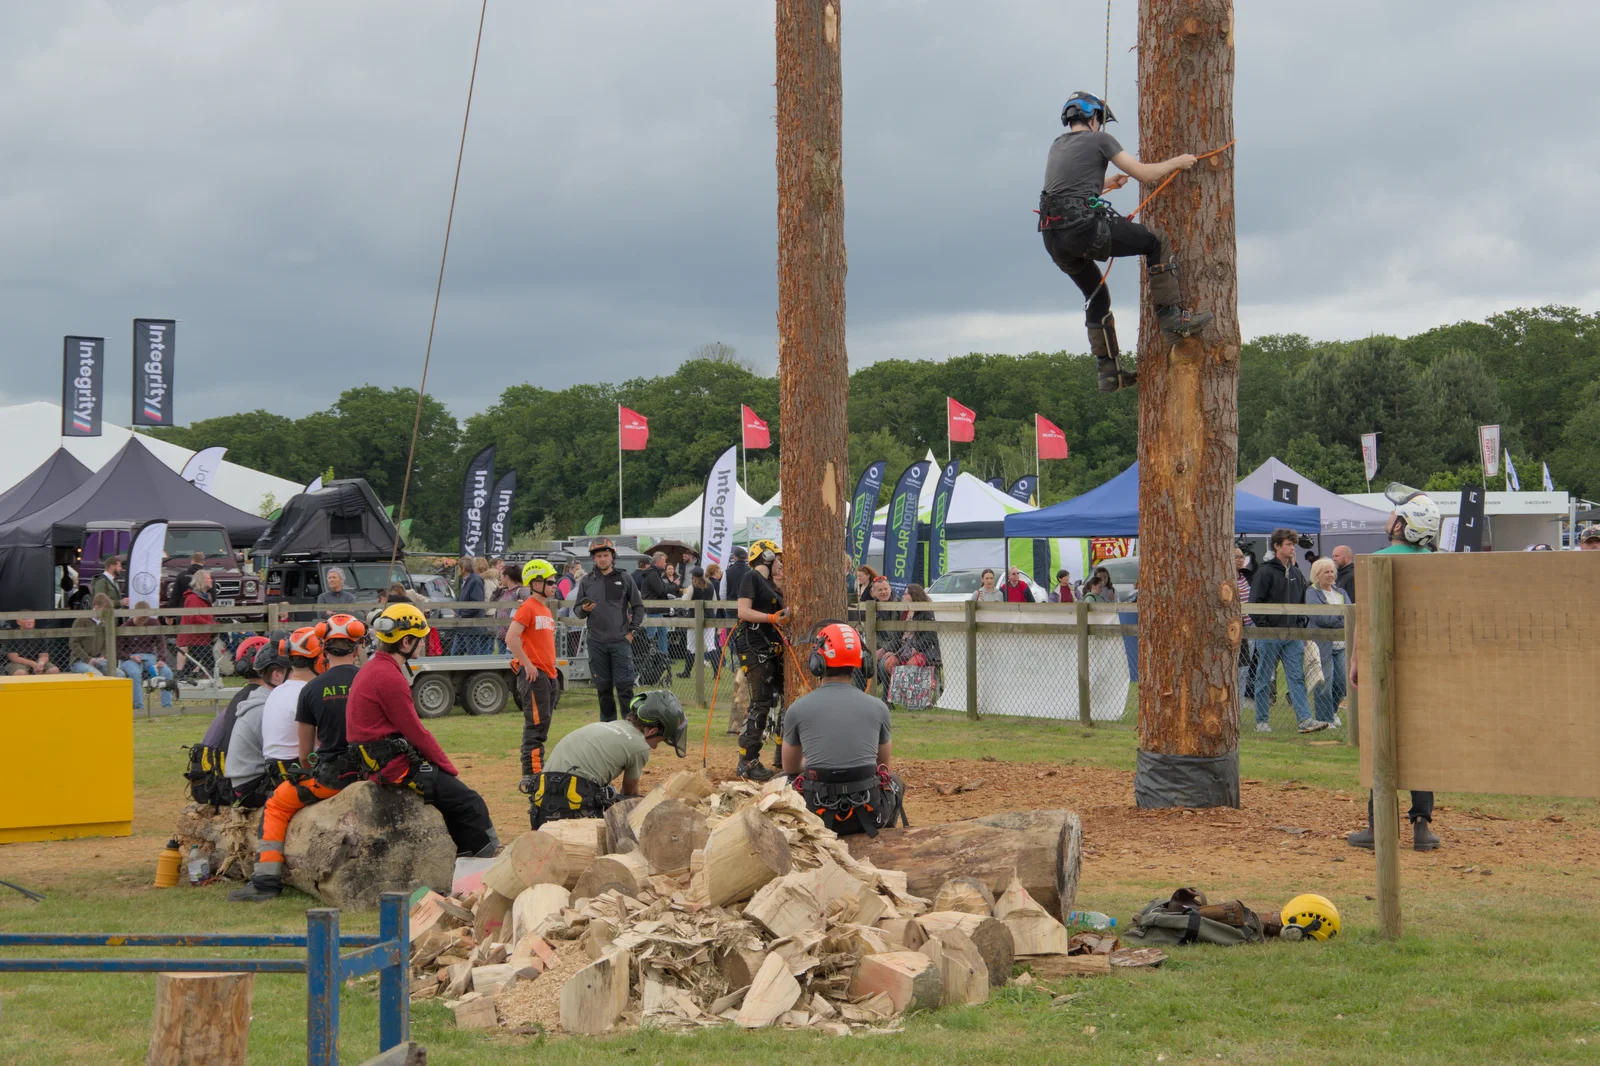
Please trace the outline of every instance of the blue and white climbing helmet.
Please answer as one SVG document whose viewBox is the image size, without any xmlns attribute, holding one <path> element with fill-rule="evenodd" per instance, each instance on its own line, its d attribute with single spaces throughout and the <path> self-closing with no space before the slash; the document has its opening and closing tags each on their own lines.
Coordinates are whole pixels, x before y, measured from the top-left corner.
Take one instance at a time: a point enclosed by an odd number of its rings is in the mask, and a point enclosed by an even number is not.
<svg viewBox="0 0 1600 1066">
<path fill-rule="evenodd" d="M 1098 119 L 1102 125 L 1116 121 L 1115 116 L 1103 100 L 1087 92 L 1080 91 L 1074 93 L 1064 104 L 1061 114 L 1062 125 L 1066 126 L 1075 120 L 1086 121 L 1092 118 Z"/>
</svg>

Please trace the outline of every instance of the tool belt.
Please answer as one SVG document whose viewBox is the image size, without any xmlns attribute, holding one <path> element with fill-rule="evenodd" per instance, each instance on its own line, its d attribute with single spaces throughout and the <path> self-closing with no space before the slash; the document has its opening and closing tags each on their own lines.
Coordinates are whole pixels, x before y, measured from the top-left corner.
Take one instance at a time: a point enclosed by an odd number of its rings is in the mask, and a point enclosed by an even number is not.
<svg viewBox="0 0 1600 1066">
<path fill-rule="evenodd" d="M 1110 248 L 1110 219 L 1118 213 L 1107 201 L 1096 197 L 1085 199 L 1081 197 L 1047 193 L 1041 193 L 1039 210 L 1038 231 L 1059 233 L 1068 244 L 1080 249 L 1082 254 L 1092 258 Z"/>
<path fill-rule="evenodd" d="M 530 799 L 530 816 L 532 828 L 536 829 L 545 822 L 566 819 L 601 817 L 618 799 L 617 790 L 570 772 L 546 771 L 539 774 Z"/>
<path fill-rule="evenodd" d="M 908 824 L 901 800 L 904 785 L 883 766 L 868 766 L 842 770 L 807 770 L 795 778 L 794 785 L 814 813 L 839 836 L 861 832 L 874 838 L 880 829 L 891 826 L 897 814 L 903 826 Z"/>
<path fill-rule="evenodd" d="M 354 767 L 358 774 L 379 775 L 385 767 L 397 757 L 405 757 L 409 763 L 407 774 L 399 784 L 409 784 L 417 772 L 425 763 L 420 754 L 410 742 L 398 734 L 376 740 L 354 743 L 347 750 L 355 753 L 360 762 Z"/>
<path fill-rule="evenodd" d="M 734 631 L 734 646 L 738 653 L 741 665 L 747 668 L 780 656 L 782 651 L 782 644 L 771 636 L 765 625 L 755 625 L 741 621 Z"/>
<path fill-rule="evenodd" d="M 365 771 L 365 761 L 355 745 L 350 745 L 331 757 L 324 756 L 316 752 L 311 754 L 309 776 L 320 786 L 327 789 L 340 790 L 359 779 Z"/>
<path fill-rule="evenodd" d="M 283 782 L 296 782 L 305 777 L 309 776 L 309 771 L 301 767 L 297 760 L 272 759 L 267 761 L 265 776 L 271 781 L 273 790 Z"/>
<path fill-rule="evenodd" d="M 200 743 L 188 747 L 188 763 L 184 775 L 189 784 L 189 790 L 194 802 L 222 807 L 231 806 L 235 799 L 233 790 L 226 777 L 225 752 Z"/>
</svg>

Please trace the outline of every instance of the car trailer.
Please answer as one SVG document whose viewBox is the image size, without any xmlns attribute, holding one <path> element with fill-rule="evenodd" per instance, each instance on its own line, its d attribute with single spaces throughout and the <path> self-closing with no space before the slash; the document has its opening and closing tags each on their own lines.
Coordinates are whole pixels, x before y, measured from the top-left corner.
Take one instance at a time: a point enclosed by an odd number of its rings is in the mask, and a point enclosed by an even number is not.
<svg viewBox="0 0 1600 1066">
<path fill-rule="evenodd" d="M 451 655 L 418 657 L 409 661 L 413 702 L 419 717 L 426 719 L 444 717 L 458 703 L 471 715 L 499 714 L 512 701 L 514 678 L 509 654 L 492 655 Z M 557 683 L 562 692 L 568 684 L 571 659 L 557 658 Z"/>
</svg>

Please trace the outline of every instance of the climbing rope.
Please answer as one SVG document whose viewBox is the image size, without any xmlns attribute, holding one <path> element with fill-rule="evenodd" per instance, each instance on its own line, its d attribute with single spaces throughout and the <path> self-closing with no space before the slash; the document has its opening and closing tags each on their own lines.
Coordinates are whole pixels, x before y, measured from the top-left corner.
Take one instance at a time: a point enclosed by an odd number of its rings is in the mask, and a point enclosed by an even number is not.
<svg viewBox="0 0 1600 1066">
<path fill-rule="evenodd" d="M 1102 101 L 1109 101 L 1109 69 L 1111 34 L 1112 12 L 1112 0 L 1107 0 L 1106 19 L 1104 84 Z"/>
<path fill-rule="evenodd" d="M 456 203 L 472 100 L 481 49 L 481 41 L 488 0 L 482 0 L 461 136 L 456 164 L 445 234 L 424 360 L 400 501 L 394 515 L 394 525 L 398 531 L 404 518 L 410 479 L 413 469 L 434 336 Z M 400 538 L 396 536 L 390 559 L 390 572 L 392 577 L 398 554 Z"/>
<path fill-rule="evenodd" d="M 1177 170 L 1168 175 L 1126 218 L 1131 221 L 1183 171 Z M 1108 263 L 1095 290 L 1090 293 L 1084 304 L 1085 309 L 1103 287 L 1117 259 L 1108 259 Z M 1217 148 L 1196 156 L 1197 162 L 1211 158 L 1225 151 L 1236 143 L 1236 138 Z"/>
<path fill-rule="evenodd" d="M 708 769 L 709 738 L 720 681 L 723 666 L 727 659 L 733 639 L 734 629 L 729 629 L 727 642 L 719 651 L 717 667 L 714 676 L 713 687 L 708 709 L 702 753 L 702 770 Z"/>
</svg>

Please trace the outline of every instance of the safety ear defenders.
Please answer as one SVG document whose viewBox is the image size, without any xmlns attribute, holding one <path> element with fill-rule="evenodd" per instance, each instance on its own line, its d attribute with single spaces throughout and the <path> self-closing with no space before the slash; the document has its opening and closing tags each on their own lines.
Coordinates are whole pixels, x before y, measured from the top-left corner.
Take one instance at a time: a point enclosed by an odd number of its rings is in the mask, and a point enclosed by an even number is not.
<svg viewBox="0 0 1600 1066">
<path fill-rule="evenodd" d="M 813 677 L 821 678 L 825 676 L 826 666 L 825 659 L 821 653 L 819 644 L 813 643 L 807 662 L 807 670 Z"/>
</svg>

